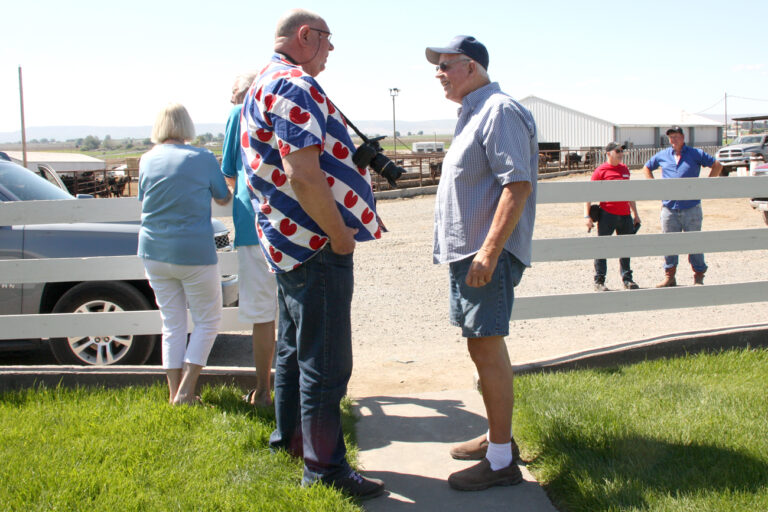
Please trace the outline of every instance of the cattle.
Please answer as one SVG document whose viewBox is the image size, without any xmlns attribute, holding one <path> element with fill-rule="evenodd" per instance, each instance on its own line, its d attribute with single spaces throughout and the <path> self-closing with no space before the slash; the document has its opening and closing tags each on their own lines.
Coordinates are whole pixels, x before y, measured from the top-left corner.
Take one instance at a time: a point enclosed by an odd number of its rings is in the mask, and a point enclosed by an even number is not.
<svg viewBox="0 0 768 512">
<path fill-rule="evenodd" d="M 570 152 L 565 155 L 565 163 L 568 169 L 570 169 L 574 167 L 578 167 L 581 162 L 582 158 L 578 153 Z"/>
<path fill-rule="evenodd" d="M 547 163 L 550 162 L 555 161 L 556 157 L 554 152 L 545 152 L 543 151 L 538 153 L 538 160 L 539 168 L 543 169 L 547 167 Z"/>
<path fill-rule="evenodd" d="M 437 162 L 430 162 L 429 165 L 430 173 L 430 178 L 435 182 L 440 175 L 442 170 L 442 160 Z"/>
</svg>

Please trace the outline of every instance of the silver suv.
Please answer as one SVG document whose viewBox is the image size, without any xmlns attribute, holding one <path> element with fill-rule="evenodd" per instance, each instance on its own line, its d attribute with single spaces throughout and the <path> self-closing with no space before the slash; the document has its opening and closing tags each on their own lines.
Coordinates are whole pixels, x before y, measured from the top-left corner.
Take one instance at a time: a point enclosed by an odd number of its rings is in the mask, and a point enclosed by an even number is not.
<svg viewBox="0 0 768 512">
<path fill-rule="evenodd" d="M 739 135 L 730 145 L 724 147 L 717 152 L 717 159 L 723 166 L 722 174 L 727 175 L 736 168 L 741 167 L 750 168 L 750 157 L 756 157 L 764 162 L 768 162 L 768 134 Z"/>
<path fill-rule="evenodd" d="M 15 284 L 0 282 L 0 314 L 22 314 L 123 311 L 156 309 L 154 295 L 146 279 L 128 280 Z M 73 258 L 102 256 L 135 255 L 137 251 L 139 222 L 123 222 L 119 223 L 69 223 L 42 225 L 0 225 L 0 259 Z M 50 339 L 50 347 L 59 363 L 84 365 L 145 364 L 158 343 L 160 335 L 125 335 L 108 333 L 91 336 Z M 0 159 L 0 201 L 47 200 L 76 200 L 72 195 L 20 165 Z M 238 279 L 236 275 L 224 275 L 222 279 L 223 302 L 225 306 L 236 305 L 238 297 Z M 231 250 L 229 231 L 220 221 L 212 219 L 218 251 Z M 0 340 L 0 349 L 14 349 L 39 343 L 34 340 Z"/>
</svg>

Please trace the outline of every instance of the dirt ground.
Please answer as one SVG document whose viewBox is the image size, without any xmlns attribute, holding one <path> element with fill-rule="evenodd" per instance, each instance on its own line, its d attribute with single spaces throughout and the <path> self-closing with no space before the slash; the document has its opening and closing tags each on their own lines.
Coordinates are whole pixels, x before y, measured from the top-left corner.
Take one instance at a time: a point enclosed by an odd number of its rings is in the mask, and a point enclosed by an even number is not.
<svg viewBox="0 0 768 512">
<path fill-rule="evenodd" d="M 474 369 L 459 329 L 448 323 L 448 280 L 446 267 L 432 264 L 431 257 L 434 195 L 414 198 L 378 201 L 378 211 L 389 229 L 379 241 L 358 244 L 355 256 L 355 293 L 353 301 L 354 369 L 349 391 L 354 397 L 461 389 L 471 386 Z M 513 365 L 541 360 L 589 349 L 676 333 L 768 323 L 768 303 L 753 304 L 513 321 L 507 343 Z M 593 262 L 589 260 L 535 264 L 527 270 L 515 292 L 517 297 L 592 292 Z M 706 284 L 722 284 L 765 280 L 768 261 L 768 250 L 708 254 Z M 534 239 L 588 236 L 583 222 L 583 205 L 579 204 L 539 204 Z M 762 217 L 750 207 L 746 199 L 703 200 L 704 230 L 765 228 Z M 650 288 L 663 278 L 662 257 L 632 258 L 635 281 L 643 288 Z M 659 233 L 659 201 L 637 202 L 643 224 L 641 234 Z M 617 259 L 608 259 L 607 286 L 613 290 L 622 288 Z M 677 280 L 682 285 L 692 284 L 692 272 L 682 255 Z M 585 174 L 564 179 L 576 180 L 589 179 Z M 609 293 L 632 293 L 624 290 Z"/>
</svg>

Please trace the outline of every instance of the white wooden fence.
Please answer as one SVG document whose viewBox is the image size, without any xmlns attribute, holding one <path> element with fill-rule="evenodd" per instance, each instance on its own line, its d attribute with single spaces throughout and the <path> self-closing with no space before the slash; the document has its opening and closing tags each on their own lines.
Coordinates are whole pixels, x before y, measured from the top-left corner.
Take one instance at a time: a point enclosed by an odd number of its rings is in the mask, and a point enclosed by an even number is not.
<svg viewBox="0 0 768 512">
<path fill-rule="evenodd" d="M 522 319 L 706 306 L 768 301 L 768 281 L 746 283 L 639 290 L 624 294 L 589 293 L 516 298 L 513 319 Z M 533 240 L 533 261 L 559 261 L 675 254 L 724 252 L 768 249 L 768 228 L 758 229 L 639 235 L 628 237 L 590 237 Z M 663 198 L 690 199 L 768 197 L 768 179 L 752 177 L 585 182 L 540 182 L 538 192 L 538 203 L 576 203 L 606 200 L 649 200 Z M 15 315 L 0 316 L 0 339 L 23 339 L 90 335 L 94 332 L 118 332 L 128 334 L 153 334 L 161 331 L 161 323 L 158 311 L 136 311 L 94 315 L 69 314 Z M 17 260 L 0 260 L 0 284 L 48 282 L 143 279 L 143 266 L 136 256 Z M 139 204 L 135 197 L 68 201 L 32 201 L 0 204 L 0 226 L 65 222 L 134 220 L 139 218 Z M 225 308 L 222 331 L 243 330 L 248 329 L 237 321 L 236 308 Z M 236 253 L 219 253 L 222 274 L 237 273 Z M 231 216 L 231 207 L 221 207 L 213 204 L 214 217 Z"/>
</svg>

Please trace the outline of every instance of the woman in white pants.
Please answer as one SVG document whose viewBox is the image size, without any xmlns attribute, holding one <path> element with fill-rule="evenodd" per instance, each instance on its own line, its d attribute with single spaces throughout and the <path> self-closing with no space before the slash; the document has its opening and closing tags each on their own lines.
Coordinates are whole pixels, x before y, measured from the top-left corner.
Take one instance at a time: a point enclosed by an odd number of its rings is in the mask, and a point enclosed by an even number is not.
<svg viewBox="0 0 768 512">
<path fill-rule="evenodd" d="M 139 234 L 138 255 L 143 259 L 146 275 L 154 292 L 163 322 L 162 357 L 169 387 L 169 402 L 173 404 L 191 404 L 196 402 L 195 389 L 200 372 L 205 365 L 221 321 L 221 285 L 211 217 L 211 199 L 222 205 L 228 203 L 231 196 L 216 159 L 210 151 L 184 144 L 194 137 L 194 126 L 186 109 L 181 104 L 169 104 L 158 115 L 153 128 L 152 140 L 156 145 L 140 159 L 139 197 L 142 202 L 141 228 Z M 187 304 L 195 326 L 187 343 Z"/>
</svg>

